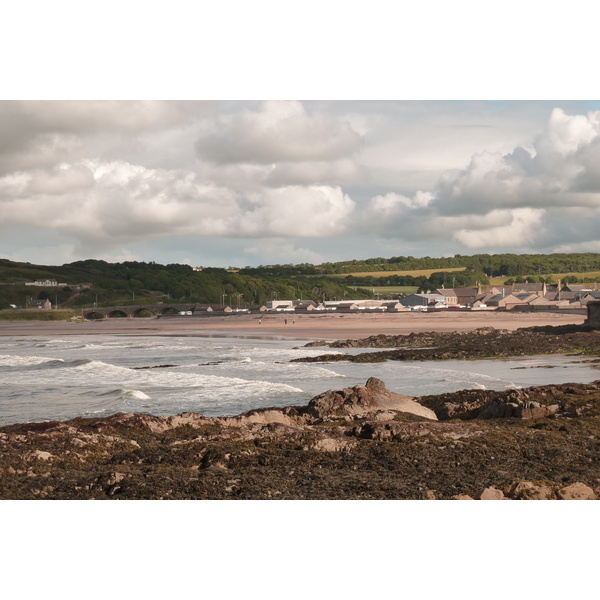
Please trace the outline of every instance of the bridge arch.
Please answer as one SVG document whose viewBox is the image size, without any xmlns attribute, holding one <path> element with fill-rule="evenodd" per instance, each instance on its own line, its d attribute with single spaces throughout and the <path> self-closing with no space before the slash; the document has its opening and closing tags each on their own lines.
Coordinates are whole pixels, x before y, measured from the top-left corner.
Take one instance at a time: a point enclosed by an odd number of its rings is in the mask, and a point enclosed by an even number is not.
<svg viewBox="0 0 600 600">
<path fill-rule="evenodd" d="M 157 313 L 153 310 L 147 307 L 141 307 L 136 309 L 132 312 L 131 316 L 135 318 L 144 318 L 155 317 Z"/>
<path fill-rule="evenodd" d="M 158 314 L 163 316 L 170 315 L 178 315 L 181 309 L 174 306 L 163 306 L 158 312 Z"/>
<path fill-rule="evenodd" d="M 129 316 L 124 310 L 119 309 L 115 309 L 108 312 L 107 311 L 106 318 L 125 318 Z"/>
<path fill-rule="evenodd" d="M 86 312 L 85 312 L 83 316 L 85 320 L 101 320 L 105 318 L 105 314 L 102 312 L 93 309 Z"/>
</svg>

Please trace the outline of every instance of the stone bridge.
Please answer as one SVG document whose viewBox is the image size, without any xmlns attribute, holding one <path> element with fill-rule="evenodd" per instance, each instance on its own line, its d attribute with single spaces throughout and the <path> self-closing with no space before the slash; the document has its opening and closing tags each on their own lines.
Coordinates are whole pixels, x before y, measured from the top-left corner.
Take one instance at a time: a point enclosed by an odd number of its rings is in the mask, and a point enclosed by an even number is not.
<svg viewBox="0 0 600 600">
<path fill-rule="evenodd" d="M 169 314 L 178 314 L 182 311 L 190 311 L 193 313 L 201 308 L 196 304 L 183 304 L 170 303 L 166 304 L 144 305 L 136 305 L 92 308 L 82 309 L 82 316 L 87 320 L 115 318 L 138 318 L 163 316 Z M 204 307 L 204 311 L 208 310 Z"/>
</svg>

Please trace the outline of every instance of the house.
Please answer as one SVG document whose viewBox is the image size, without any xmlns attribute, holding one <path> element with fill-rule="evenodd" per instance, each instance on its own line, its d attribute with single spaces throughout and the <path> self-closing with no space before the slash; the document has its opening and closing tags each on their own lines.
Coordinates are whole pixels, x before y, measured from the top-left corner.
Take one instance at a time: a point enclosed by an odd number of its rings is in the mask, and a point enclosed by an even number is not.
<svg viewBox="0 0 600 600">
<path fill-rule="evenodd" d="M 592 291 L 590 292 L 585 292 L 580 295 L 580 301 L 582 305 L 586 305 L 590 302 L 600 301 L 600 291 Z"/>
<path fill-rule="evenodd" d="M 292 300 L 273 300 L 266 302 L 267 309 L 271 310 L 281 308 L 292 308 L 294 303 Z"/>
<path fill-rule="evenodd" d="M 518 294 L 510 294 L 507 296 L 503 296 L 498 294 L 490 298 L 486 302 L 486 306 L 495 306 L 499 308 L 503 308 L 506 310 L 510 310 L 518 306 L 526 305 L 534 299 L 539 297 L 537 294 L 522 293 Z"/>
<path fill-rule="evenodd" d="M 40 300 L 36 300 L 32 302 L 33 306 L 34 306 L 41 310 L 50 310 L 52 307 L 50 300 L 46 299 L 42 299 Z"/>
<path fill-rule="evenodd" d="M 28 286 L 36 286 L 51 287 L 55 287 L 59 285 L 57 281 L 58 280 L 50 279 L 37 279 L 32 282 L 25 282 L 24 284 Z M 60 284 L 63 285 L 68 285 L 66 284 Z"/>
<path fill-rule="evenodd" d="M 459 304 L 458 297 L 454 289 L 441 288 L 436 290 L 435 292 L 445 297 L 445 305 L 455 305 Z"/>
<path fill-rule="evenodd" d="M 422 293 L 416 293 L 401 299 L 402 306 L 417 307 L 425 307 L 430 304 L 441 303 L 445 303 L 445 298 L 442 294 Z"/>
<path fill-rule="evenodd" d="M 482 293 L 481 286 L 476 287 L 454 288 L 454 292 L 456 293 L 457 300 L 456 304 L 464 306 L 471 306 L 476 300 L 478 296 Z"/>
<path fill-rule="evenodd" d="M 404 306 L 403 306 L 402 302 L 396 301 L 384 301 L 382 305 L 386 308 L 387 312 L 395 312 L 404 310 Z"/>
</svg>

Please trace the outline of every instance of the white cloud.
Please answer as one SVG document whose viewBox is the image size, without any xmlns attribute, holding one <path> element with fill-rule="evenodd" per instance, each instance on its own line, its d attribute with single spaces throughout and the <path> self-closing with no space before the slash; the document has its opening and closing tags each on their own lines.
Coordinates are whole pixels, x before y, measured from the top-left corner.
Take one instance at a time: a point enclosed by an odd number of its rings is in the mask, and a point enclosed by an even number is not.
<svg viewBox="0 0 600 600">
<path fill-rule="evenodd" d="M 236 218 L 233 230 L 244 236 L 276 236 L 313 238 L 340 235 L 348 229 L 351 217 L 355 209 L 355 204 L 349 196 L 343 193 L 340 188 L 325 186 L 291 186 L 283 188 L 269 189 L 248 196 L 251 206 Z"/>
<path fill-rule="evenodd" d="M 475 155 L 466 169 L 456 172 L 447 172 L 442 175 L 436 193 L 435 205 L 441 214 L 467 214 L 471 212 L 485 213 L 493 208 L 514 208 L 560 206 L 587 206 L 600 205 L 600 181 L 596 159 L 600 156 L 600 113 L 596 112 L 587 115 L 567 116 L 561 109 L 555 109 L 543 134 L 535 141 L 533 154 L 519 147 L 509 154 L 482 152 Z"/>
<path fill-rule="evenodd" d="M 466 247 L 472 249 L 502 247 L 519 247 L 534 245 L 545 211 L 538 209 L 523 208 L 508 211 L 504 210 L 493 211 L 486 217 L 493 222 L 498 219 L 504 223 L 489 227 L 484 226 L 477 229 L 461 229 L 454 234 L 454 239 Z"/>
<path fill-rule="evenodd" d="M 412 198 L 399 194 L 393 193 L 389 193 L 385 195 L 379 195 L 375 197 L 370 201 L 369 210 L 381 217 L 386 219 L 396 215 L 405 213 L 407 209 L 422 209 L 427 207 L 433 198 L 432 193 L 419 191 Z"/>
<path fill-rule="evenodd" d="M 193 172 L 152 169 L 117 161 L 107 163 L 89 160 L 73 165 L 62 165 L 58 168 L 0 177 L 0 223 L 53 228 L 77 239 L 82 248 L 98 251 L 149 238 L 190 234 L 214 237 L 321 237 L 341 234 L 348 228 L 355 204 L 340 188 L 327 186 L 292 186 L 264 189 L 243 196 L 229 189 L 200 181 Z"/>
<path fill-rule="evenodd" d="M 210 162 L 221 163 L 237 163 L 266 164 L 289 161 L 316 161 L 337 159 L 350 156 L 360 148 L 361 136 L 350 128 L 348 122 L 342 122 L 327 114 L 319 112 L 308 114 L 300 101 L 269 101 L 263 103 L 255 110 L 246 109 L 236 114 L 225 116 L 206 124 L 199 137 L 196 147 L 199 158 Z"/>
</svg>

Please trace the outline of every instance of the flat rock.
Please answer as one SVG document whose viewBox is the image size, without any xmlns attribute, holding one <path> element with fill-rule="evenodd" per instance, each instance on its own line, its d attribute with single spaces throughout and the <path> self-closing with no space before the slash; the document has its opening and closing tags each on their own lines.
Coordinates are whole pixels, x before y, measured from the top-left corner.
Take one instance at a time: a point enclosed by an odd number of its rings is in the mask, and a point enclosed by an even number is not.
<svg viewBox="0 0 600 600">
<path fill-rule="evenodd" d="M 561 500 L 593 500 L 597 499 L 596 495 L 593 490 L 593 489 L 581 482 L 576 482 L 559 490 L 558 495 Z"/>
<path fill-rule="evenodd" d="M 499 490 L 492 486 L 484 489 L 480 496 L 480 500 L 504 500 L 504 493 L 500 490 Z"/>
</svg>

